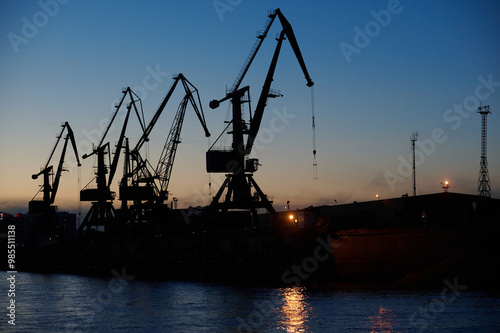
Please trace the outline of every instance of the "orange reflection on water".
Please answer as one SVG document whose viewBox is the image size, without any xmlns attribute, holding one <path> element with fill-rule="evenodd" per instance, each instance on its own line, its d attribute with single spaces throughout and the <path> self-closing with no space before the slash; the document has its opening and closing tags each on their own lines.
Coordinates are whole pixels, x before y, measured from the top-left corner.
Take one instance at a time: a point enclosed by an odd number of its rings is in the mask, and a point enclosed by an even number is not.
<svg viewBox="0 0 500 333">
<path fill-rule="evenodd" d="M 283 305 L 278 311 L 279 320 L 277 328 L 287 332 L 306 332 L 307 327 L 306 322 L 310 313 L 310 305 L 306 302 L 304 293 L 305 289 L 300 287 L 283 288 L 281 291 L 283 294 Z"/>
<path fill-rule="evenodd" d="M 379 310 L 377 314 L 368 318 L 371 323 L 370 332 L 372 333 L 393 332 L 393 327 L 392 322 L 394 318 L 393 312 L 390 309 L 379 306 Z"/>
</svg>

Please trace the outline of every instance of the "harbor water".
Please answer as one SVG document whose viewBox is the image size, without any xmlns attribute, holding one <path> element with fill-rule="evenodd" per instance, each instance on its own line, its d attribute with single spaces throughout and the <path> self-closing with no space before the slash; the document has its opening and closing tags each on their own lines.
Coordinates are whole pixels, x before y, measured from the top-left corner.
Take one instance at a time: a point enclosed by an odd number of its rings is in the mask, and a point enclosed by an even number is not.
<svg viewBox="0 0 500 333">
<path fill-rule="evenodd" d="M 500 331 L 500 291 L 461 284 L 459 277 L 445 279 L 441 286 L 411 288 L 376 284 L 330 284 L 282 287 L 233 286 L 181 281 L 141 281 L 123 271 L 113 271 L 113 277 L 108 278 L 58 274 L 42 274 L 18 272 L 15 276 L 15 326 L 9 323 L 5 301 L 0 331 L 25 332 L 489 332 Z M 3 294 L 7 294 L 9 286 L 5 277 L 2 283 Z"/>
</svg>

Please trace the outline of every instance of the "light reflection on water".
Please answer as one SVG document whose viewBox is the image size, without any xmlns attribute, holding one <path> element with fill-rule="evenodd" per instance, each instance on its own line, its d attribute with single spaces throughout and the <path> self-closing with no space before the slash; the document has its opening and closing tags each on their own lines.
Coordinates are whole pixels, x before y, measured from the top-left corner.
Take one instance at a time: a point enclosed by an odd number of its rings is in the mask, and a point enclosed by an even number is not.
<svg viewBox="0 0 500 333">
<path fill-rule="evenodd" d="M 380 305 L 378 311 L 377 315 L 369 316 L 368 318 L 371 324 L 370 331 L 372 333 L 379 333 L 394 332 L 392 322 L 394 320 L 394 316 L 393 312 L 389 309 Z"/>
<path fill-rule="evenodd" d="M 233 286 L 177 281 L 129 281 L 121 287 L 113 284 L 111 278 L 94 278 L 60 274 L 48 275 L 19 272 L 16 276 L 16 331 L 23 332 L 144 332 L 264 332 L 410 332 L 422 330 L 426 332 L 453 331 L 457 332 L 484 331 L 493 331 L 500 327 L 500 318 L 496 309 L 500 308 L 500 293 L 474 291 L 470 288 L 460 294 L 454 302 L 446 303 L 442 309 L 430 304 L 432 300 L 441 298 L 441 289 L 408 289 L 350 286 L 335 284 L 318 287 L 267 288 L 263 287 Z M 0 332 L 5 330 L 5 322 L 0 324 Z M 6 291 L 5 281 L 0 287 Z M 428 312 L 421 313 L 422 308 Z"/>
<path fill-rule="evenodd" d="M 307 332 L 307 322 L 311 311 L 310 306 L 307 302 L 305 292 L 305 288 L 301 287 L 295 287 L 293 288 L 284 288 L 280 290 L 283 294 L 283 303 L 282 307 L 278 309 L 279 322 L 277 324 L 277 328 L 289 332 Z"/>
</svg>

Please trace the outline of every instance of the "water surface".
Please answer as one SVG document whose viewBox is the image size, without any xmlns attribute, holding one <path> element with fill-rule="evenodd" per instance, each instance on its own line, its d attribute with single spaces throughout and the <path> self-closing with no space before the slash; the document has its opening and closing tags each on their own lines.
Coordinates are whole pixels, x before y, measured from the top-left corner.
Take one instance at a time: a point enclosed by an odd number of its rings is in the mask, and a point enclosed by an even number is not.
<svg viewBox="0 0 500 333">
<path fill-rule="evenodd" d="M 59 274 L 18 273 L 16 277 L 16 327 L 7 324 L 6 310 L 0 327 L 2 331 L 33 332 L 217 332 L 436 332 L 487 332 L 500 331 L 500 293 L 460 285 L 459 280 L 431 288 L 400 288 L 384 285 L 334 284 L 330 285 L 281 288 L 230 286 L 191 282 L 167 281 L 154 282 L 137 280 L 115 271 L 116 275 L 126 279 L 89 277 Z M 9 287 L 4 283 L 5 294 Z M 450 286 L 455 286 L 455 291 L 450 290 Z"/>
</svg>

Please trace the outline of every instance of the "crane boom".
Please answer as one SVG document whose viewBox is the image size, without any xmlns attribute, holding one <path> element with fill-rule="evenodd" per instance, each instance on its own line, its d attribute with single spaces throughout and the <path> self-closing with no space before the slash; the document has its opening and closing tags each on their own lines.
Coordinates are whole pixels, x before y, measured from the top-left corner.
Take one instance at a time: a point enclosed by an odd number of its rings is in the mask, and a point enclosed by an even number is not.
<svg viewBox="0 0 500 333">
<path fill-rule="evenodd" d="M 307 81 L 307 86 L 311 88 L 314 84 L 309 75 L 304 61 L 294 33 L 292 28 L 288 20 L 284 17 L 279 8 L 275 11 L 278 16 L 282 25 L 284 31 L 290 43 L 302 70 Z"/>
<path fill-rule="evenodd" d="M 52 150 L 44 167 L 42 170 L 48 168 L 48 166 L 57 147 L 59 142 L 63 135 L 67 122 L 66 122 L 60 127 L 62 127 L 61 132 L 55 137 L 57 138 Z M 41 171 L 38 175 L 39 175 L 43 172 Z M 33 179 L 36 179 L 34 176 L 33 177 Z"/>
<path fill-rule="evenodd" d="M 76 143 L 73 132 L 67 121 L 63 127 L 67 128 L 67 134 L 65 138 L 65 141 L 56 173 L 53 183 L 52 188 L 52 192 L 50 200 L 52 205 L 55 201 L 55 199 L 57 192 L 60 180 L 61 172 L 63 171 L 63 167 L 66 150 L 68 142 L 68 138 L 71 142 L 77 161 L 77 166 L 81 166 L 76 145 Z"/>
<path fill-rule="evenodd" d="M 242 81 L 254 59 L 264 40 L 267 36 L 268 31 L 273 23 L 276 16 L 276 11 L 271 10 L 268 14 L 269 18 L 264 27 L 264 30 L 258 32 L 257 39 L 251 51 L 230 90 L 230 93 L 234 93 L 239 87 Z"/>
<path fill-rule="evenodd" d="M 131 108 L 132 107 L 132 103 L 130 103 L 127 107 L 127 111 L 122 128 L 118 141 L 116 145 L 116 149 L 114 155 L 113 160 L 110 166 L 110 170 L 108 178 L 108 182 L 107 186 L 110 187 L 112 183 L 117 167 L 120 155 L 121 149 L 122 149 L 125 136 L 125 132 L 127 127 Z"/>
<path fill-rule="evenodd" d="M 285 30 L 282 30 L 278 39 L 278 43 L 276 47 L 275 52 L 272 59 L 271 64 L 266 77 L 258 102 L 254 115 L 250 122 L 250 128 L 245 149 L 246 154 L 250 154 L 256 137 L 259 130 L 264 111 L 269 95 L 270 89 L 274 74 L 278 58 L 281 48 L 282 42 L 284 38 Z"/>
<path fill-rule="evenodd" d="M 156 174 L 160 182 L 160 196 L 159 200 L 163 201 L 168 198 L 168 187 L 178 145 L 180 142 L 180 136 L 188 101 L 188 97 L 185 96 L 179 106 L 170 130 L 165 144 L 156 170 Z"/>
<path fill-rule="evenodd" d="M 123 94 L 122 98 L 120 100 L 116 105 L 115 103 L 115 109 L 106 129 L 103 134 L 99 143 L 96 147 L 101 147 L 106 136 L 111 126 L 115 119 L 117 114 L 120 109 L 122 104 L 125 99 L 130 88 L 129 87 L 125 90 L 122 90 Z M 88 157 L 97 152 L 97 150 L 94 150 L 91 154 L 85 155 L 83 157 L 84 159 Z"/>
<path fill-rule="evenodd" d="M 160 189 L 160 197 L 157 203 L 161 203 L 168 198 L 168 188 L 175 159 L 178 144 L 180 143 L 180 136 L 182 129 L 183 122 L 188 102 L 191 104 L 204 130 L 206 138 L 210 136 L 210 133 L 206 125 L 201 102 L 197 88 L 189 82 L 186 78 L 182 77 L 182 83 L 186 93 L 178 108 L 175 118 L 169 133 L 156 170 L 156 174 L 160 182 L 159 191 Z M 197 98 L 194 98 L 194 93 Z"/>
<path fill-rule="evenodd" d="M 311 87 L 315 84 L 311 79 L 308 72 L 299 47 L 295 35 L 291 26 L 287 19 L 284 16 L 279 8 L 275 10 L 270 10 L 268 14 L 269 18 L 264 27 L 264 30 L 258 33 L 257 40 L 254 45 L 242 68 L 238 74 L 232 86 L 227 93 L 225 97 L 219 100 L 214 100 L 210 101 L 210 107 L 214 109 L 218 107 L 220 103 L 228 99 L 237 92 L 242 81 L 267 35 L 267 34 L 277 15 L 283 28 L 283 29 L 290 43 L 307 81 L 307 86 Z"/>
<path fill-rule="evenodd" d="M 129 113 L 131 107 L 133 106 L 138 120 L 141 127 L 144 132 L 145 130 L 143 120 L 142 120 L 136 105 L 134 95 L 142 105 L 141 99 L 132 91 L 130 87 L 122 89 L 123 94 L 118 103 L 115 104 L 115 108 L 103 134 L 97 146 L 91 153 L 82 155 L 82 158 L 85 159 L 97 153 L 98 149 L 103 146 L 105 139 L 125 99 L 128 95 L 130 98 L 130 102 L 127 108 Z"/>
<path fill-rule="evenodd" d="M 204 130 L 206 137 L 210 137 L 210 133 L 206 125 L 206 121 L 205 120 L 201 101 L 198 90 L 192 83 L 185 78 L 184 77 L 182 82 L 187 96 Z M 193 97 L 196 96 L 196 99 Z"/>
<path fill-rule="evenodd" d="M 63 170 L 63 162 L 66 151 L 68 140 L 66 139 L 64 143 L 63 148 L 58 166 L 52 186 L 52 191 L 50 199 L 50 204 L 54 203 L 56 194 L 58 189 L 60 177 Z"/>
<path fill-rule="evenodd" d="M 162 102 L 159 106 L 153 117 L 148 125 L 145 130 L 143 134 L 132 151 L 132 153 L 138 152 L 142 147 L 145 142 L 149 141 L 149 136 L 155 125 L 160 116 L 174 91 L 180 79 L 185 77 L 181 74 L 177 75 L 179 76 L 174 77 L 174 81 L 171 86 Z"/>
<path fill-rule="evenodd" d="M 283 28 L 278 39 L 278 43 L 269 69 L 258 102 L 254 115 L 250 122 L 250 129 L 245 150 L 248 154 L 250 154 L 255 139 L 259 130 L 262 118 L 268 97 L 277 97 L 269 94 L 271 85 L 282 43 L 286 36 L 288 39 L 306 79 L 308 87 L 312 87 L 314 84 L 310 77 L 292 28 L 289 22 L 283 15 L 279 9 L 276 9 L 275 13 L 279 18 Z"/>
<path fill-rule="evenodd" d="M 277 97 L 277 95 L 270 95 L 270 91 L 271 85 L 282 43 L 286 36 L 288 39 L 305 77 L 307 82 L 306 85 L 311 88 L 314 84 L 310 77 L 292 27 L 279 8 L 268 13 L 269 19 L 265 27 L 264 33 L 260 36 L 245 63 L 228 95 L 224 98 L 218 101 L 212 101 L 209 105 L 213 108 L 217 107 L 223 101 L 228 99 L 233 96 L 237 95 L 237 90 L 243 78 L 256 55 L 276 16 L 278 16 L 283 29 L 277 39 L 278 41 L 272 61 L 262 89 L 254 115 L 250 121 L 250 128 L 246 146 L 244 150 L 246 154 L 250 154 L 254 142 L 259 130 L 268 97 Z"/>
</svg>

